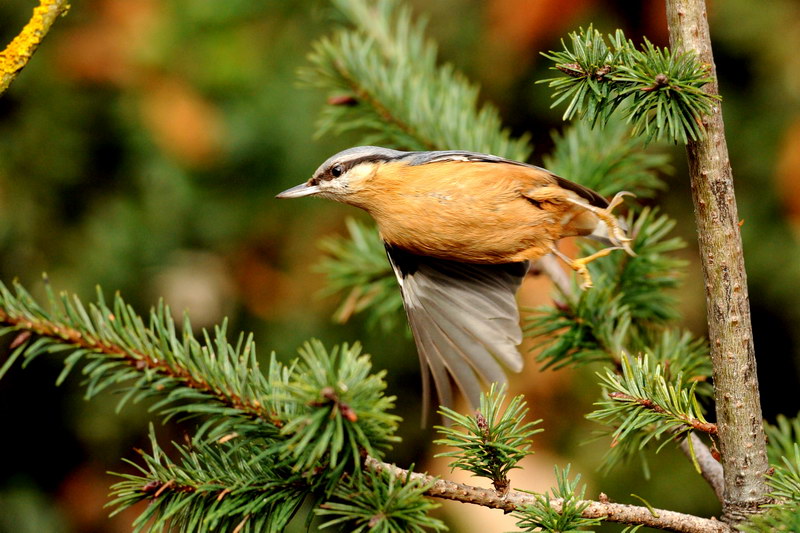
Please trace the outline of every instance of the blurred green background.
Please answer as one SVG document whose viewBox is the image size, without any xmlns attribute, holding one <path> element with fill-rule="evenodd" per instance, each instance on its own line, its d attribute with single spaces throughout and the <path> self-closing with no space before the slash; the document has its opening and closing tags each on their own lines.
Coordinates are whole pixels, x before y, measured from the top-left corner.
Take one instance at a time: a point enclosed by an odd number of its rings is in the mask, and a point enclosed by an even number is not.
<svg viewBox="0 0 800 533">
<path fill-rule="evenodd" d="M 288 360 L 302 341 L 314 335 L 329 344 L 360 339 L 379 369 L 387 368 L 391 394 L 398 395 L 404 442 L 389 457 L 398 463 L 449 472 L 431 459 L 433 431 L 419 429 L 419 370 L 413 345 L 404 331 L 388 336 L 368 330 L 359 316 L 342 326 L 330 320 L 336 301 L 319 297 L 325 279 L 312 268 L 322 255 L 316 244 L 322 237 L 344 232 L 344 218 L 363 215 L 350 208 L 321 200 L 276 201 L 273 195 L 306 179 L 327 156 L 358 142 L 356 138 L 314 138 L 314 121 L 327 96 L 297 84 L 297 72 L 313 42 L 333 27 L 330 8 L 323 0 L 267 1 L 229 0 L 76 0 L 67 16 L 58 21 L 31 62 L 0 101 L 0 280 L 19 279 L 37 295 L 46 271 L 53 286 L 92 300 L 96 284 L 109 293 L 117 290 L 143 314 L 162 296 L 179 314 L 186 310 L 197 327 L 212 326 L 229 316 L 231 331 L 254 331 L 262 357 L 273 351 Z M 797 414 L 800 349 L 800 23 L 800 3 L 788 0 L 760 3 L 732 0 L 710 3 L 709 10 L 741 217 L 765 416 Z M 147 406 L 133 406 L 116 415 L 113 395 L 85 403 L 78 373 L 59 389 L 52 385 L 61 367 L 56 357 L 39 359 L 29 369 L 14 368 L 0 384 L 3 459 L 0 463 L 0 532 L 128 532 L 135 512 L 108 519 L 107 488 L 115 479 L 105 472 L 127 470 L 120 457 L 136 460 L 135 447 L 147 447 Z M 579 0 L 413 0 L 415 12 L 429 19 L 429 35 L 439 42 L 441 55 L 483 86 L 482 97 L 496 104 L 514 133 L 531 132 L 536 149 L 534 163 L 550 150 L 552 130 L 563 127 L 558 109 L 551 111 L 548 88 L 533 82 L 551 75 L 539 52 L 555 48 L 567 32 L 592 23 L 606 33 L 620 27 L 634 40 L 643 34 L 658 45 L 668 44 L 663 2 Z M 534 368 L 513 380 L 512 391 L 527 393 L 534 418 L 544 418 L 545 433 L 536 439 L 537 456 L 511 478 L 514 485 L 544 491 L 552 480 L 552 464 L 570 462 L 589 484 L 589 497 L 601 491 L 623 502 L 632 491 L 659 507 L 705 514 L 717 513 L 712 494 L 681 454 L 665 451 L 654 460 L 654 478 L 645 481 L 637 464 L 602 477 L 595 471 L 608 441 L 581 446 L 595 428 L 582 418 L 597 395 L 593 369 L 540 373 Z M 687 327 L 701 335 L 705 330 L 704 295 L 696 251 L 683 148 L 661 147 L 675 155 L 669 190 L 658 199 L 690 244 L 684 255 L 692 262 L 680 298 Z M 505 531 L 513 528 L 498 513 L 455 505 L 442 512 L 455 531 Z M 0 41 L 8 43 L 30 17 L 34 0 L 6 0 L 0 4 Z M 546 303 L 549 288 L 545 280 L 532 280 L 523 291 L 523 304 Z M 183 438 L 184 427 L 158 427 L 163 442 Z M 10 338 L 0 341 L 1 361 Z"/>
</svg>

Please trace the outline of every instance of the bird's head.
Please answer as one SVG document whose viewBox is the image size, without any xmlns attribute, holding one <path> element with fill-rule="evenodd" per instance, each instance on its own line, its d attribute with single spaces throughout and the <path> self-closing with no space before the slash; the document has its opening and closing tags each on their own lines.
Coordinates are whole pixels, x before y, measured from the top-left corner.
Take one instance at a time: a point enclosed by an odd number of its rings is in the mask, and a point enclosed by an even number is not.
<svg viewBox="0 0 800 533">
<path fill-rule="evenodd" d="M 396 161 L 409 153 L 375 146 L 361 146 L 348 149 L 338 153 L 326 160 L 314 173 L 308 181 L 284 191 L 275 197 L 280 198 L 298 198 L 308 196 L 318 196 L 345 203 L 358 204 L 357 197 L 374 177 L 379 166 L 387 162 Z"/>
</svg>

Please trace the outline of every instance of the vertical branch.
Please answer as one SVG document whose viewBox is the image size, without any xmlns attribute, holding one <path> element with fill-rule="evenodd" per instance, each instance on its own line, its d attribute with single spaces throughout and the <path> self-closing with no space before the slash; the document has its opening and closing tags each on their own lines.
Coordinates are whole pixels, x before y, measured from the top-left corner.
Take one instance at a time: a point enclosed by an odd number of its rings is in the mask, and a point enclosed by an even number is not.
<svg viewBox="0 0 800 533">
<path fill-rule="evenodd" d="M 707 313 L 713 370 L 719 441 L 724 473 L 723 517 L 730 522 L 738 522 L 759 511 L 759 505 L 767 501 L 764 474 L 768 468 L 757 378 L 746 278 L 732 176 L 725 137 L 721 107 L 718 102 L 710 115 L 702 117 L 707 136 L 703 140 L 688 142 L 687 152 L 698 238 L 706 291 Z M 702 62 L 707 64 L 714 79 L 706 88 L 712 94 L 718 94 L 718 88 L 704 0 L 667 0 L 666 5 L 671 47 L 678 51 L 694 51 Z"/>
<path fill-rule="evenodd" d="M 27 63 L 54 22 L 59 16 L 66 12 L 69 7 L 67 0 L 41 0 L 39 6 L 34 9 L 32 17 L 20 33 L 4 50 L 0 51 L 0 95 L 4 92 L 22 69 Z"/>
</svg>

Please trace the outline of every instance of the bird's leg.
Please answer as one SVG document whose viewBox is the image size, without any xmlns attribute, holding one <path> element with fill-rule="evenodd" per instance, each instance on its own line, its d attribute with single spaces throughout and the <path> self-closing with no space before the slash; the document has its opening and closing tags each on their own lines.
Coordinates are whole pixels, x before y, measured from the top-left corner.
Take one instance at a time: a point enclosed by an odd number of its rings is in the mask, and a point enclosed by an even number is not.
<svg viewBox="0 0 800 533">
<path fill-rule="evenodd" d="M 607 250 L 623 249 L 630 255 L 636 255 L 629 245 L 632 239 L 628 237 L 626 232 L 620 225 L 617 219 L 612 213 L 613 209 L 622 203 L 625 196 L 635 196 L 631 192 L 623 191 L 616 194 L 609 203 L 606 208 L 600 208 L 589 204 L 583 200 L 567 197 L 564 200 L 587 210 L 591 212 L 607 225 L 609 236 L 609 240 L 616 246 Z M 593 257 L 598 254 L 594 254 L 588 257 Z"/>
<path fill-rule="evenodd" d="M 588 256 L 573 260 L 561 252 L 553 245 L 551 248 L 552 253 L 565 262 L 568 266 L 576 271 L 581 277 L 583 281 L 580 286 L 583 291 L 592 287 L 593 283 L 588 269 L 586 265 L 594 260 L 607 255 L 612 251 L 623 248 L 621 247 L 611 247 L 600 250 Z"/>
</svg>

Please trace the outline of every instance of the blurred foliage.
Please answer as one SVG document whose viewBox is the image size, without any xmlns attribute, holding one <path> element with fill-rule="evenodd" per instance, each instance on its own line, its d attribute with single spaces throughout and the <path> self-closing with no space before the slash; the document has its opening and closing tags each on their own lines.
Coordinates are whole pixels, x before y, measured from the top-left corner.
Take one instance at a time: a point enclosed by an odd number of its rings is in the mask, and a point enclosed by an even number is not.
<svg viewBox="0 0 800 533">
<path fill-rule="evenodd" d="M 258 341 L 286 357 L 311 333 L 329 341 L 360 337 L 384 369 L 404 419 L 405 462 L 417 460 L 428 437 L 415 428 L 419 394 L 417 361 L 404 331 L 371 333 L 358 318 L 343 326 L 329 324 L 330 304 L 315 297 L 324 281 L 308 267 L 319 259 L 318 237 L 344 234 L 345 208 L 326 202 L 281 203 L 271 199 L 276 192 L 304 180 L 327 156 L 354 142 L 352 137 L 317 136 L 314 121 L 325 98 L 314 90 L 298 89 L 296 73 L 317 38 L 328 31 L 330 4 L 321 0 L 277 2 L 170 0 L 88 0 L 74 3 L 68 16 L 57 24 L 29 66 L 0 101 L 0 280 L 19 278 L 41 296 L 41 273 L 47 271 L 59 286 L 89 297 L 98 283 L 111 292 L 119 288 L 136 310 L 146 309 L 162 294 L 177 312 L 188 309 L 196 326 L 211 325 L 229 314 L 231 330 L 253 330 Z M 733 0 L 709 6 L 740 209 L 754 321 L 765 414 L 796 411 L 799 406 L 784 393 L 797 387 L 798 372 L 786 369 L 800 354 L 800 309 L 800 245 L 800 166 L 794 158 L 800 137 L 800 36 L 795 25 L 800 9 L 794 0 L 759 3 Z M 147 447 L 145 405 L 113 415 L 114 398 L 86 404 L 75 382 L 58 389 L 42 385 L 42 373 L 55 380 L 61 367 L 44 359 L 35 363 L 38 376 L 16 369 L 0 385 L 0 397 L 10 437 L 3 442 L 10 457 L 0 472 L 0 531 L 128 531 L 133 518 L 85 511 L 102 506 L 110 479 L 104 473 L 132 446 Z M 591 23 L 605 31 L 618 27 L 666 45 L 662 4 L 652 3 L 541 0 L 534 8 L 525 0 L 411 2 L 430 22 L 427 30 L 439 43 L 439 56 L 487 88 L 476 101 L 492 100 L 514 134 L 527 130 L 543 154 L 552 143 L 550 130 L 560 126 L 560 110 L 552 111 L 547 88 L 531 83 L 550 74 L 538 51 L 558 48 L 558 38 L 573 28 Z M 588 429 L 576 420 L 594 399 L 585 374 L 576 374 L 567 392 L 531 378 L 541 402 L 534 414 L 550 420 L 549 444 L 575 456 L 584 478 L 597 464 L 597 444 L 576 448 Z M 667 192 L 653 191 L 677 224 L 675 231 L 690 243 L 695 239 L 684 169 L 678 162 Z M 704 293 L 694 264 L 679 295 L 691 345 L 703 330 Z M 688 484 L 678 495 L 654 479 L 635 492 L 678 500 L 684 509 L 706 513 L 704 486 Z M 0 2 L 0 39 L 7 43 L 30 16 L 31 0 Z M 628 487 L 637 474 L 623 469 L 601 483 L 605 491 L 618 480 Z M 180 440 L 181 426 L 157 427 L 165 440 Z M 59 443 L 46 458 L 32 451 L 36 442 Z M 674 467 L 682 459 L 667 456 L 656 459 Z M 106 459 L 107 465 L 88 461 L 88 457 Z"/>
</svg>

